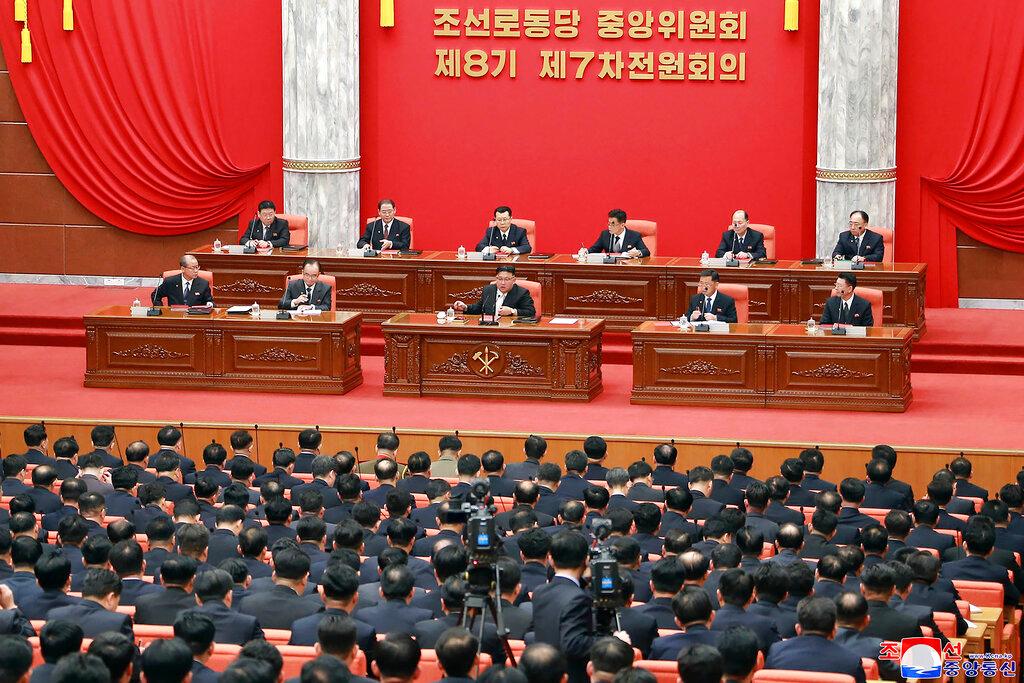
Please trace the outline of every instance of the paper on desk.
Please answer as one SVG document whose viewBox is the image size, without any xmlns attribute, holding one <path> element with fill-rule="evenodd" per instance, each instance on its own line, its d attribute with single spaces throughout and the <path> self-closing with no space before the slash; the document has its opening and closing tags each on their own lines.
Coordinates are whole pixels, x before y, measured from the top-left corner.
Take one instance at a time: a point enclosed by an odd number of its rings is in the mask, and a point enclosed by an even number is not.
<svg viewBox="0 0 1024 683">
<path fill-rule="evenodd" d="M 227 309 L 227 313 L 231 314 L 240 313 L 245 313 L 251 311 L 251 306 L 247 305 L 237 305 L 231 307 Z"/>
<path fill-rule="evenodd" d="M 567 325 L 576 324 L 579 320 L 576 318 L 567 318 L 555 317 L 550 320 L 548 324 L 561 325 Z"/>
<path fill-rule="evenodd" d="M 976 613 L 980 613 L 982 610 L 982 608 L 975 605 L 969 603 L 970 613 L 974 614 Z"/>
<path fill-rule="evenodd" d="M 965 619 L 968 629 L 973 629 L 976 625 L 975 623 L 969 620 Z"/>
</svg>

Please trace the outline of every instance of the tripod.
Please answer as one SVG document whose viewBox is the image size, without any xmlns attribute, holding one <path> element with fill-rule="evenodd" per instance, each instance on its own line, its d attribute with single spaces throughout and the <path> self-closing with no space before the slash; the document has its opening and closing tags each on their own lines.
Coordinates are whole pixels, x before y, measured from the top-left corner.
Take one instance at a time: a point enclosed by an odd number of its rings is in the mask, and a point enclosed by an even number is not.
<svg viewBox="0 0 1024 683">
<path fill-rule="evenodd" d="M 484 609 L 488 610 L 494 620 L 498 635 L 510 665 L 516 667 L 516 660 L 508 638 L 509 630 L 505 625 L 502 616 L 500 599 L 496 600 L 491 593 L 491 588 L 500 595 L 500 569 L 497 563 L 493 563 L 493 584 L 489 568 L 478 559 L 472 559 L 468 573 L 469 577 L 467 593 L 460 619 L 460 626 L 473 633 L 475 623 L 479 617 L 478 645 L 477 652 L 478 658 L 481 651 L 486 620 Z M 479 662 L 476 674 L 479 675 Z"/>
</svg>

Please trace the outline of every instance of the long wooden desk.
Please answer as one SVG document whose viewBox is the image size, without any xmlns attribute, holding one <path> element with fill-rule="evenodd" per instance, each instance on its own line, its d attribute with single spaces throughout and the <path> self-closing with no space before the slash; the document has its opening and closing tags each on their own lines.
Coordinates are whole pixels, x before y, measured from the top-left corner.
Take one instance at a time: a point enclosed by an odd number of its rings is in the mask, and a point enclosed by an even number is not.
<svg viewBox="0 0 1024 683">
<path fill-rule="evenodd" d="M 375 258 L 351 258 L 331 250 L 287 252 L 277 249 L 268 256 L 216 253 L 208 245 L 193 251 L 203 268 L 214 272 L 214 295 L 218 304 L 247 304 L 257 301 L 263 305 L 275 305 L 283 291 L 285 276 L 299 273 L 303 259 L 311 256 L 320 260 L 323 273 L 337 277 L 337 308 L 362 311 L 370 322 L 380 322 L 401 311 L 428 312 L 442 310 L 458 299 L 474 299 L 493 278 L 496 262 L 458 260 L 454 252 L 429 251 L 417 256 L 385 255 Z M 672 320 L 684 314 L 690 297 L 694 295 L 702 266 L 697 258 L 656 257 L 623 261 L 615 265 L 578 263 L 572 255 L 557 255 L 547 260 L 531 260 L 522 255 L 511 260 L 521 278 L 537 281 L 543 286 L 543 314 L 603 318 L 610 330 L 631 330 L 645 320 Z M 835 282 L 837 271 L 786 259 L 772 265 L 720 269 L 723 282 L 746 284 L 750 289 L 750 322 L 804 322 L 812 315 L 818 318 Z M 855 272 L 862 285 L 883 290 L 885 325 L 913 327 L 919 336 L 925 329 L 924 303 L 926 264 L 867 264 L 865 270 Z"/>
<path fill-rule="evenodd" d="M 85 316 L 87 363 L 84 384 L 88 387 L 148 388 L 173 388 L 342 394 L 361 384 L 360 345 L 361 313 L 333 312 L 287 320 L 255 319 L 247 315 L 229 315 L 221 308 L 209 315 L 191 316 L 182 310 L 164 308 L 161 317 L 133 317 L 128 306 L 109 306 Z"/>
<path fill-rule="evenodd" d="M 868 328 L 866 337 L 834 336 L 828 329 L 811 336 L 801 324 L 754 324 L 732 325 L 729 333 L 683 332 L 666 322 L 647 321 L 631 333 L 634 347 L 632 403 L 653 403 L 715 405 L 894 412 L 904 412 L 912 400 L 910 377 L 910 348 L 913 335 L 909 328 Z"/>
<path fill-rule="evenodd" d="M 503 318 L 498 326 L 480 326 L 477 316 L 466 316 L 465 322 L 439 324 L 434 313 L 400 313 L 381 324 L 385 345 L 385 374 L 383 391 L 386 395 L 484 396 L 507 398 L 590 401 L 602 391 L 601 340 L 604 324 L 601 320 L 581 319 L 572 324 L 556 325 L 546 319 L 536 325 L 520 325 Z"/>
</svg>

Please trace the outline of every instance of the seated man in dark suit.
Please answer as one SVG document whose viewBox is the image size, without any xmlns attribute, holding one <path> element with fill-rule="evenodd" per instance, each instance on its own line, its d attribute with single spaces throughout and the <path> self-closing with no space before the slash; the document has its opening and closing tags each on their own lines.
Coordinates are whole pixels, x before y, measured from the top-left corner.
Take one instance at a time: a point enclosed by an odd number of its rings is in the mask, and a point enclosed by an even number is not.
<svg viewBox="0 0 1024 683">
<path fill-rule="evenodd" d="M 764 512 L 766 518 L 780 525 L 787 523 L 802 525 L 804 521 L 803 514 L 799 511 L 787 507 L 790 494 L 790 484 L 784 476 L 774 476 L 767 479 L 765 483 L 769 490 L 770 501 Z"/>
<path fill-rule="evenodd" d="M 85 638 L 93 638 L 107 631 L 117 631 L 134 638 L 132 617 L 115 611 L 120 599 L 121 581 L 114 572 L 104 569 L 89 569 L 82 590 L 82 603 L 51 609 L 47 616 L 47 620 L 65 620 L 80 624 Z"/>
<path fill-rule="evenodd" d="M 49 445 L 46 429 L 43 424 L 32 424 L 25 428 L 23 435 L 24 442 L 27 447 L 27 450 L 24 455 L 29 465 L 52 465 L 54 461 L 46 452 Z"/>
<path fill-rule="evenodd" d="M 126 467 L 119 467 L 111 471 L 111 480 L 114 490 L 104 496 L 107 514 L 116 517 L 122 517 L 130 520 L 135 510 L 142 508 L 134 492 L 138 482 L 136 470 Z"/>
<path fill-rule="evenodd" d="M 373 627 L 380 633 L 389 633 L 396 632 L 409 634 L 414 633 L 415 625 L 422 621 L 433 618 L 430 610 L 413 607 L 409 604 L 414 592 L 414 581 L 412 573 L 407 566 L 400 564 L 393 564 L 386 567 L 380 574 L 380 593 L 383 600 L 374 606 L 358 610 L 359 619 Z"/>
<path fill-rule="evenodd" d="M 288 221 L 277 216 L 275 204 L 269 200 L 263 200 L 258 206 L 258 215 L 251 220 L 238 243 L 254 249 L 262 243 L 266 243 L 276 248 L 287 246 L 290 238 Z"/>
<path fill-rule="evenodd" d="M 357 602 L 358 576 L 354 569 L 342 563 L 336 563 L 328 566 L 322 575 L 319 590 L 319 595 L 323 602 L 324 609 L 295 621 L 291 628 L 290 645 L 312 646 L 317 642 L 318 628 L 324 619 L 331 616 L 347 617 L 353 613 Z M 357 641 L 361 649 L 371 658 L 376 640 L 376 630 L 371 626 L 356 618 L 355 623 Z"/>
<path fill-rule="evenodd" d="M 175 638 L 182 640 L 189 646 L 193 657 L 193 662 L 191 670 L 191 683 L 216 683 L 218 679 L 218 674 L 206 665 L 213 654 L 216 629 L 212 619 L 207 615 L 191 610 L 181 613 L 173 624 L 173 631 Z"/>
<path fill-rule="evenodd" d="M 663 491 L 652 486 L 653 468 L 645 461 L 639 460 L 630 464 L 627 470 L 631 485 L 627 495 L 628 499 L 637 502 L 663 502 L 665 497 Z"/>
<path fill-rule="evenodd" d="M 168 306 L 180 305 L 195 306 L 213 306 L 212 292 L 209 283 L 199 276 L 200 266 L 197 259 L 191 255 L 183 255 L 179 261 L 181 271 L 180 275 L 173 275 L 164 279 L 151 295 L 152 304 L 159 307 L 165 299 Z"/>
<path fill-rule="evenodd" d="M 608 215 L 608 228 L 601 232 L 594 244 L 589 247 L 589 253 L 622 254 L 634 258 L 645 258 L 651 256 L 650 251 L 639 232 L 626 228 L 627 214 L 622 209 L 612 209 Z"/>
<path fill-rule="evenodd" d="M 182 483 L 183 473 L 180 466 L 180 460 L 174 453 L 159 453 L 156 458 L 153 465 L 157 472 L 157 479 L 155 483 L 162 485 L 164 490 L 164 497 L 167 501 L 175 503 L 188 498 L 194 499 L 194 492 L 192 488 Z"/>
<path fill-rule="evenodd" d="M 641 612 L 656 619 L 658 629 L 677 629 L 676 617 L 673 611 L 673 597 L 680 591 L 685 579 L 685 572 L 681 564 L 673 556 L 661 559 L 654 563 L 650 573 L 652 597 L 647 603 L 637 608 Z"/>
<path fill-rule="evenodd" d="M 526 230 L 512 223 L 512 209 L 507 206 L 498 206 L 494 212 L 494 227 L 488 227 L 484 236 L 476 246 L 475 251 L 486 253 L 511 255 L 516 254 L 529 254 L 532 250 Z"/>
<path fill-rule="evenodd" d="M 861 210 L 856 210 L 851 213 L 848 225 L 849 229 L 840 234 L 835 247 L 832 253 L 832 257 L 837 260 L 849 260 L 855 263 L 860 263 L 865 261 L 874 262 L 882 262 L 884 253 L 884 242 L 881 235 L 868 229 L 869 218 L 867 213 Z"/>
<path fill-rule="evenodd" d="M 653 454 L 655 465 L 653 473 L 653 483 L 658 486 L 674 488 L 688 486 L 688 480 L 685 474 L 674 470 L 678 453 L 677 448 L 672 444 L 661 444 L 655 447 Z"/>
<path fill-rule="evenodd" d="M 453 628 L 447 630 L 438 638 L 434 648 L 443 677 L 439 679 L 437 683 L 473 683 L 475 680 L 472 675 L 477 663 L 479 644 L 477 637 L 466 628 Z"/>
<path fill-rule="evenodd" d="M 228 453 L 222 444 L 216 443 L 211 443 L 204 448 L 202 456 L 205 467 L 202 471 L 185 476 L 185 484 L 195 484 L 198 477 L 202 476 L 214 483 L 218 488 L 223 489 L 231 484 L 230 474 L 224 470 L 224 464 Z"/>
<path fill-rule="evenodd" d="M 161 455 L 173 455 L 179 459 L 181 472 L 185 476 L 194 474 L 196 470 L 195 463 L 184 454 L 184 445 L 183 432 L 177 427 L 169 425 L 163 427 L 158 431 L 157 440 L 160 447 L 158 451 L 149 457 L 147 466 L 155 469 L 155 464 Z M 140 481 L 143 479 L 140 474 Z"/>
<path fill-rule="evenodd" d="M 334 459 L 329 456 L 320 455 L 314 458 L 311 468 L 313 477 L 312 482 L 294 486 L 292 490 L 292 498 L 296 499 L 306 490 L 316 490 L 323 496 L 323 507 L 327 509 L 341 505 L 341 501 L 337 491 L 334 487 L 336 476 L 336 467 Z"/>
<path fill-rule="evenodd" d="M 140 661 L 144 681 L 160 681 L 168 683 L 183 683 L 190 679 L 194 663 L 192 651 L 184 641 L 178 638 L 170 639 L 158 639 L 149 644 L 143 652 Z"/>
<path fill-rule="evenodd" d="M 381 199 L 378 203 L 378 218 L 367 224 L 357 244 L 357 248 L 363 248 L 368 245 L 375 251 L 388 250 L 406 250 L 410 248 L 411 242 L 411 226 L 395 217 L 396 206 L 392 199 Z"/>
<path fill-rule="evenodd" d="M 254 590 L 237 608 L 242 613 L 256 617 L 262 628 L 289 629 L 294 622 L 321 610 L 322 604 L 316 593 L 307 593 L 310 564 L 309 557 L 293 544 L 288 544 L 283 547 L 279 545 L 273 552 L 274 572 L 272 578 L 274 586 L 270 590 L 258 592 Z"/>
<path fill-rule="evenodd" d="M 394 484 L 402 492 L 413 494 L 425 494 L 430 480 L 430 472 L 431 462 L 429 454 L 424 451 L 418 451 L 408 455 L 406 476 Z"/>
<path fill-rule="evenodd" d="M 969 626 L 956 605 L 956 597 L 951 593 L 938 587 L 937 582 L 941 566 L 939 559 L 926 552 L 917 552 L 906 557 L 907 565 L 913 574 L 909 594 L 904 601 L 910 605 L 922 605 L 928 607 L 930 611 L 955 614 L 957 627 L 956 636 L 962 636 Z"/>
<path fill-rule="evenodd" d="M 590 661 L 587 667 L 587 672 L 592 683 L 611 683 L 619 672 L 628 671 L 632 668 L 634 659 L 634 650 L 623 641 L 613 637 L 602 637 L 592 646 Z"/>
<path fill-rule="evenodd" d="M 501 265 L 496 270 L 496 284 L 485 285 L 480 299 L 476 303 L 468 304 L 460 300 L 454 303 L 454 310 L 474 315 L 512 316 L 526 318 L 533 318 L 537 316 L 533 300 L 528 290 L 515 284 L 516 280 L 516 274 L 515 267 L 511 265 Z"/>
<path fill-rule="evenodd" d="M 6 457 L 3 461 L 3 473 L 4 479 L 0 487 L 4 496 L 15 496 L 23 493 L 27 493 L 30 487 L 22 481 L 23 474 L 27 468 L 27 459 L 22 455 L 13 454 Z"/>
<path fill-rule="evenodd" d="M 779 524 L 767 518 L 764 513 L 770 498 L 768 486 L 759 481 L 754 481 L 747 486 L 744 496 L 746 504 L 746 514 L 745 525 L 757 529 L 762 535 L 764 541 L 773 543 L 779 529 Z"/>
<path fill-rule="evenodd" d="M 766 652 L 771 645 L 781 639 L 777 626 L 771 619 L 748 612 L 747 608 L 750 604 L 753 596 L 754 582 L 753 578 L 740 568 L 728 569 L 722 574 L 718 589 L 718 598 L 721 606 L 716 613 L 712 627 L 713 631 L 723 631 L 732 625 L 741 625 L 751 629 L 758 637 L 761 650 Z"/>
<path fill-rule="evenodd" d="M 706 592 L 699 586 L 690 585 L 682 587 L 671 600 L 674 622 L 673 628 L 683 629 L 681 633 L 658 637 L 653 643 L 650 658 L 656 660 L 675 660 L 686 651 L 696 645 L 716 646 L 721 632 L 709 630 L 712 617 L 711 601 Z"/>
<path fill-rule="evenodd" d="M 698 322 L 718 321 L 728 323 L 737 323 L 737 312 L 734 299 L 718 290 L 720 276 L 718 272 L 712 269 L 708 269 L 701 272 L 696 294 L 690 300 L 687 310 L 692 311 L 687 318 L 692 322 Z"/>
<path fill-rule="evenodd" d="M 134 606 L 140 596 L 155 593 L 160 593 L 164 591 L 163 587 L 143 580 L 145 565 L 144 553 L 140 544 L 133 539 L 118 542 L 111 549 L 108 557 L 111 567 L 118 575 L 122 582 L 122 589 L 119 606 Z"/>
<path fill-rule="evenodd" d="M 961 579 L 965 580 L 994 582 L 1002 585 L 1004 589 L 1004 605 L 1017 605 L 1021 594 L 1018 588 L 1009 578 L 1005 567 L 990 560 L 995 542 L 995 530 L 991 521 L 978 515 L 969 522 L 963 534 L 967 552 L 967 558 L 943 563 L 941 571 L 941 577 L 952 580 Z"/>
<path fill-rule="evenodd" d="M 869 621 L 869 609 L 867 600 L 860 594 L 849 592 L 841 595 L 835 599 L 837 614 L 837 630 L 833 640 L 861 658 L 874 660 L 878 664 L 881 678 L 888 680 L 899 680 L 899 667 L 893 660 L 879 659 L 883 638 L 864 634 L 865 629 Z"/>
<path fill-rule="evenodd" d="M 892 569 L 886 564 L 878 564 L 864 570 L 860 576 L 862 593 L 867 601 L 870 623 L 863 631 L 864 635 L 876 637 L 886 641 L 894 640 L 898 641 L 904 638 L 920 637 L 922 633 L 917 618 L 907 613 L 898 611 L 889 604 L 895 590 L 895 577 Z"/>
<path fill-rule="evenodd" d="M 61 607 L 80 604 L 81 598 L 66 594 L 70 591 L 71 575 L 71 566 L 68 558 L 58 554 L 43 555 L 35 564 L 35 576 L 42 593 L 37 593 L 30 599 L 23 599 L 17 604 L 23 615 L 30 620 L 45 620 L 49 611 Z"/>
<path fill-rule="evenodd" d="M 721 240 L 716 252 L 716 258 L 732 258 L 758 260 L 766 257 L 763 234 L 749 227 L 749 216 L 745 210 L 738 210 L 733 213 L 731 225 L 723 232 Z"/>
<path fill-rule="evenodd" d="M 745 507 L 745 501 L 744 492 L 736 487 L 732 486 L 732 480 L 734 469 L 734 464 L 732 458 L 726 455 L 717 455 L 712 458 L 710 465 L 713 473 L 712 490 L 709 497 L 726 505 L 733 505 L 742 511 Z"/>
<path fill-rule="evenodd" d="M 216 634 L 215 641 L 219 643 L 242 645 L 250 641 L 264 638 L 264 634 L 256 617 L 240 613 L 231 609 L 233 597 L 232 591 L 234 584 L 230 575 L 222 569 L 215 569 L 204 572 L 196 577 L 194 584 L 194 591 L 200 605 L 198 611 L 211 619 L 214 625 Z"/>
<path fill-rule="evenodd" d="M 837 545 L 832 542 L 835 536 L 838 520 L 838 516 L 826 509 L 818 508 L 813 512 L 810 527 L 805 537 L 804 547 L 799 554 L 802 559 L 820 559 L 826 556 L 838 553 L 839 549 Z"/>
<path fill-rule="evenodd" d="M 747 609 L 747 614 L 765 617 L 771 621 L 782 638 L 792 637 L 796 635 L 794 630 L 795 622 L 791 622 L 787 614 L 779 606 L 788 593 L 788 575 L 785 567 L 774 563 L 765 563 L 752 574 L 756 591 L 755 600 Z"/>
<path fill-rule="evenodd" d="M 871 305 L 868 301 L 858 296 L 854 292 L 857 285 L 856 275 L 848 272 L 843 272 L 838 275 L 831 297 L 826 301 L 820 322 L 822 326 L 837 324 L 843 324 L 858 327 L 872 327 L 874 323 Z"/>
<path fill-rule="evenodd" d="M 324 617 L 317 626 L 316 643 L 320 656 L 317 661 L 333 659 L 342 665 L 341 669 L 350 683 L 373 683 L 373 679 L 367 678 L 357 673 L 357 658 L 361 653 L 362 647 L 356 647 L 360 643 L 358 635 L 358 622 L 346 614 L 332 614 Z M 371 661 L 372 650 L 365 655 L 364 663 Z M 288 679 L 287 683 L 291 683 L 298 679 Z"/>
<path fill-rule="evenodd" d="M 113 426 L 107 425 L 97 425 L 91 430 L 90 439 L 94 449 L 93 453 L 97 454 L 101 457 L 103 467 L 112 468 L 117 468 L 124 464 L 122 460 L 119 456 L 112 453 L 115 443 L 115 430 Z"/>
<path fill-rule="evenodd" d="M 59 510 L 62 506 L 61 498 L 50 489 L 58 477 L 58 473 L 52 465 L 38 465 L 31 473 L 32 486 L 26 493 L 35 503 L 35 513 L 46 514 Z"/>
<path fill-rule="evenodd" d="M 836 606 L 833 601 L 823 598 L 804 598 L 797 608 L 797 637 L 776 643 L 771 648 L 765 661 L 765 668 L 845 674 L 853 677 L 856 683 L 865 683 L 866 678 L 862 666 L 860 656 L 833 641 L 836 625 Z"/>
<path fill-rule="evenodd" d="M 954 495 L 960 497 L 979 498 L 986 501 L 989 497 L 988 490 L 975 484 L 970 481 L 972 472 L 972 463 L 965 457 L 961 456 L 952 460 L 949 465 L 949 469 L 955 478 Z"/>
<path fill-rule="evenodd" d="M 838 515 L 837 528 L 845 527 L 850 530 L 854 529 L 858 530 L 877 523 L 875 519 L 858 511 L 862 504 L 866 488 L 865 483 L 861 480 L 851 477 L 840 481 L 839 492 L 843 502 Z M 860 534 L 855 534 L 858 543 Z"/>
<path fill-rule="evenodd" d="M 297 309 L 304 306 L 311 306 L 322 311 L 330 311 L 333 300 L 333 291 L 329 285 L 318 280 L 320 273 L 320 263 L 314 259 L 307 259 L 303 261 L 302 278 L 293 281 L 288 284 L 278 304 L 278 308 L 284 310 Z"/>
<path fill-rule="evenodd" d="M 74 655 L 80 652 L 83 641 L 83 635 L 82 628 L 77 624 L 66 621 L 52 621 L 45 624 L 39 634 L 39 643 L 40 651 L 44 663 L 32 668 L 32 675 L 30 680 L 34 683 L 50 683 L 57 663 L 67 655 Z"/>
<path fill-rule="evenodd" d="M 136 600 L 135 621 L 141 624 L 172 625 L 180 612 L 198 607 L 192 591 L 196 574 L 197 562 L 191 558 L 175 554 L 165 558 L 160 567 L 161 584 L 165 587 L 165 591 L 139 596 Z"/>
<path fill-rule="evenodd" d="M 929 500 L 921 500 L 914 503 L 913 514 L 916 525 L 909 533 L 906 538 L 906 545 L 914 547 L 920 547 L 933 548 L 941 553 L 945 550 L 954 547 L 956 537 L 935 531 L 935 527 L 938 521 L 940 511 L 937 505 Z"/>
<path fill-rule="evenodd" d="M 714 516 L 724 508 L 724 504 L 709 497 L 712 488 L 713 474 L 709 467 L 698 466 L 691 469 L 688 474 L 690 492 L 693 497 L 693 502 L 690 508 L 689 517 L 696 520 L 703 520 Z"/>
<path fill-rule="evenodd" d="M 875 458 L 865 465 L 868 480 L 862 505 L 867 508 L 896 509 L 910 510 L 907 499 L 901 492 L 888 486 L 892 472 L 890 464 L 885 459 Z"/>
<path fill-rule="evenodd" d="M 585 453 L 580 450 L 573 450 L 566 453 L 564 457 L 565 467 L 565 474 L 559 482 L 555 495 L 563 499 L 572 499 L 579 500 L 583 498 L 583 493 L 591 485 L 584 477 L 584 473 L 587 467 L 588 461 Z"/>
<path fill-rule="evenodd" d="M 443 633 L 460 625 L 462 611 L 465 604 L 467 587 L 465 580 L 459 577 L 449 577 L 441 588 L 442 594 L 441 598 L 444 616 L 438 619 L 428 618 L 416 623 L 412 632 L 420 646 L 426 649 L 433 649 Z M 485 621 L 483 628 L 483 639 L 481 651 L 490 655 L 494 663 L 503 664 L 506 657 L 494 623 L 481 616 Z"/>
<path fill-rule="evenodd" d="M 512 497 L 515 489 L 515 482 L 504 477 L 505 461 L 502 453 L 490 448 L 481 455 L 481 461 L 484 477 L 488 480 L 491 496 L 506 497 Z"/>
</svg>

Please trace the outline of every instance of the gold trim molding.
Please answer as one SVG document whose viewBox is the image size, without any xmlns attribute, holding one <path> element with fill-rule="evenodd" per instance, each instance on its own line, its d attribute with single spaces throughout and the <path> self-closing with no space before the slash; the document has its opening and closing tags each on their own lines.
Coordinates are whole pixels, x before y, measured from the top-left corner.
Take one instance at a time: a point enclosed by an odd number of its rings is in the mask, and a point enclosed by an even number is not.
<svg viewBox="0 0 1024 683">
<path fill-rule="evenodd" d="M 344 160 L 326 160 L 322 161 L 314 160 L 302 160 L 283 158 L 283 169 L 286 171 L 310 173 L 346 173 L 359 171 L 361 162 L 360 158 Z"/>
<path fill-rule="evenodd" d="M 894 181 L 896 177 L 896 168 L 852 171 L 816 168 L 816 179 L 823 182 L 862 183 L 877 183 Z"/>
</svg>

